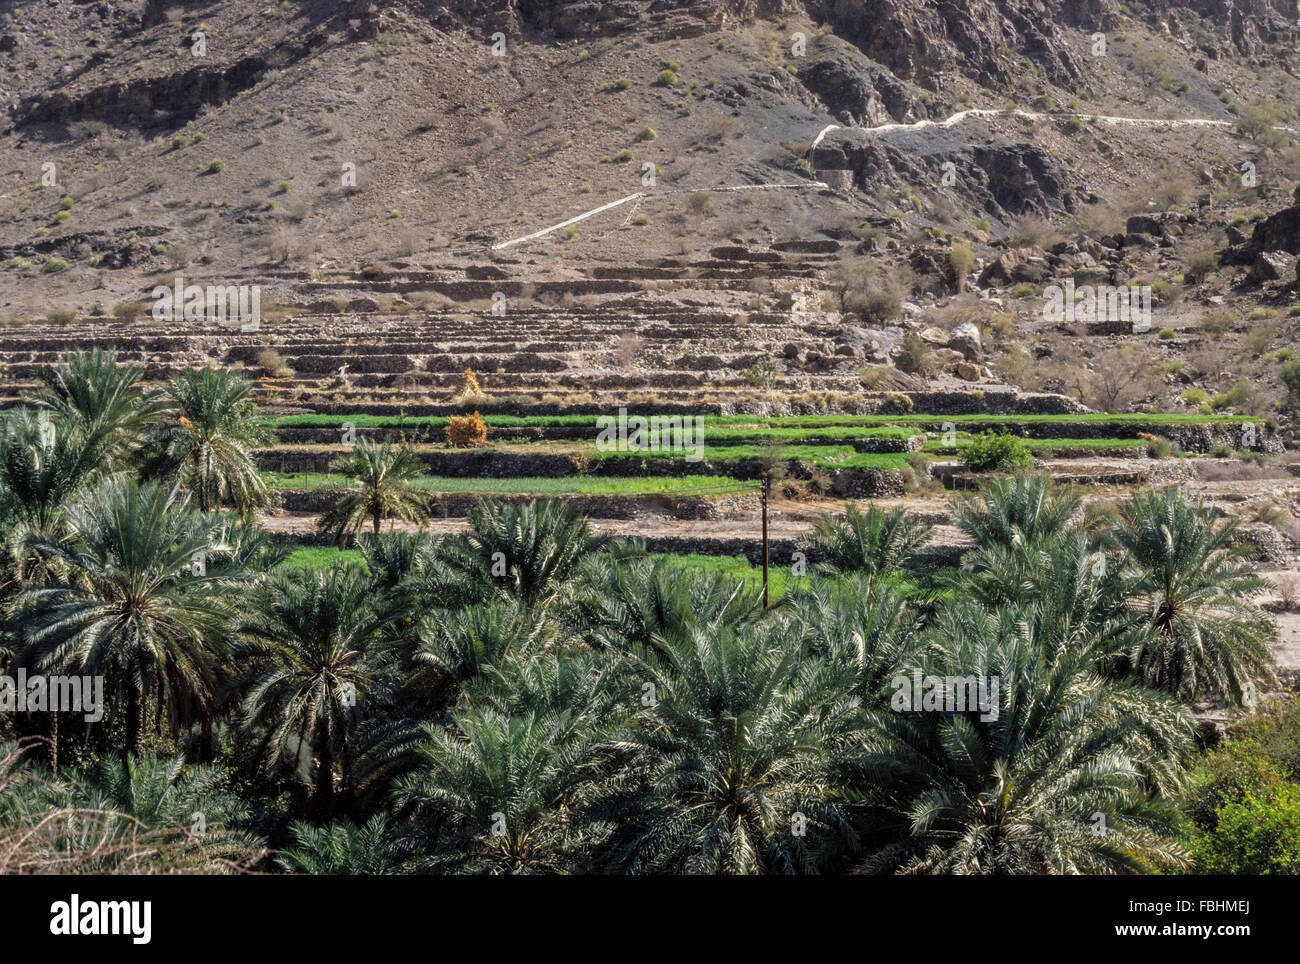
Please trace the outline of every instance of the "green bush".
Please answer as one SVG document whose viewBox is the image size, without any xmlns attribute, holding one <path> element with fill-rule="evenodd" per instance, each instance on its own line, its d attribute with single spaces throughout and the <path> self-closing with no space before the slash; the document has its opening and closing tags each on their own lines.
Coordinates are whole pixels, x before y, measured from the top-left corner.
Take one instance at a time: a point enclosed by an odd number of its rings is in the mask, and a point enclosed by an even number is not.
<svg viewBox="0 0 1300 964">
<path fill-rule="evenodd" d="M 1193 840 L 1192 851 L 1198 870 L 1204 873 L 1244 875 L 1300 874 L 1300 785 L 1286 783 L 1269 788 L 1259 793 L 1247 793 L 1243 800 L 1226 803 L 1216 811 L 1216 826 L 1213 831 L 1200 833 Z"/>
<path fill-rule="evenodd" d="M 214 174 L 222 172 L 226 166 L 225 162 L 220 158 L 215 158 L 208 167 L 208 172 Z"/>
<path fill-rule="evenodd" d="M 1211 399 L 1207 392 L 1197 386 L 1191 386 L 1182 393 L 1181 398 L 1182 402 L 1186 405 L 1199 408 L 1205 411 L 1210 409 Z"/>
<path fill-rule="evenodd" d="M 763 359 L 741 372 L 742 376 L 750 384 L 770 390 L 774 385 L 779 374 L 779 370 L 774 362 L 770 359 Z"/>
<path fill-rule="evenodd" d="M 895 358 L 895 365 L 901 371 L 913 374 L 924 374 L 932 369 L 932 355 L 927 344 L 915 333 L 908 333 L 904 338 L 899 351 Z"/>
<path fill-rule="evenodd" d="M 970 469 L 975 472 L 1009 471 L 1022 467 L 1030 467 L 1033 463 L 1033 457 L 1025 443 L 1016 436 L 1004 433 L 1000 434 L 987 431 L 972 440 L 962 451 L 961 460 Z"/>
<path fill-rule="evenodd" d="M 1274 705 L 1240 727 L 1233 736 L 1208 753 L 1193 775 L 1182 808 L 1190 821 L 1189 844 L 1196 872 L 1238 874 L 1300 873 L 1300 704 Z"/>
<path fill-rule="evenodd" d="M 1300 360 L 1291 360 L 1282 365 L 1279 371 L 1279 381 L 1287 389 L 1289 401 L 1293 404 L 1300 404 Z"/>
<path fill-rule="evenodd" d="M 1185 273 L 1188 280 L 1197 283 L 1203 280 L 1219 266 L 1219 255 L 1212 248 L 1192 253 L 1187 260 L 1187 269 Z"/>
<path fill-rule="evenodd" d="M 1148 456 L 1153 459 L 1160 460 L 1169 458 L 1173 453 L 1173 446 L 1170 440 L 1162 436 L 1157 436 L 1148 440 L 1147 449 Z"/>
<path fill-rule="evenodd" d="M 872 324 L 884 324 L 897 318 L 902 309 L 902 298 L 892 286 L 884 285 L 864 291 L 849 291 L 844 296 L 844 307 L 847 312 L 858 315 L 863 321 Z"/>
</svg>

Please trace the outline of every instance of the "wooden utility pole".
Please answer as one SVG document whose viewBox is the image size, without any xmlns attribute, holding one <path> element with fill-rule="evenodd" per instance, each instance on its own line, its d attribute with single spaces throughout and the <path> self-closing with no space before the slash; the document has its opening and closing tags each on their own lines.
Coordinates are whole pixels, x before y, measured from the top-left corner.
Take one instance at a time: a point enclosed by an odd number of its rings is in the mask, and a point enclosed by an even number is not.
<svg viewBox="0 0 1300 964">
<path fill-rule="evenodd" d="M 768 510 L 773 484 L 784 478 L 788 466 L 782 445 L 769 445 L 764 450 L 759 460 L 762 537 L 762 603 L 765 610 L 769 604 L 769 541 Z"/>
<path fill-rule="evenodd" d="M 768 517 L 768 502 L 771 483 L 770 476 L 765 474 L 762 481 L 761 494 L 762 536 L 762 604 L 764 609 L 768 608 L 769 603 L 768 588 L 769 560 Z"/>
</svg>

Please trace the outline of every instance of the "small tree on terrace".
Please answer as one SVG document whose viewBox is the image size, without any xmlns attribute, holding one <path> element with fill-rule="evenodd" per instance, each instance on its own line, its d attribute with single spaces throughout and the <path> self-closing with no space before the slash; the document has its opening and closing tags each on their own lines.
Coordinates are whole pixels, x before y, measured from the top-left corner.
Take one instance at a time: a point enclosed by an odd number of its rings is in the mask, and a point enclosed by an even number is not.
<svg viewBox="0 0 1300 964">
<path fill-rule="evenodd" d="M 390 517 L 413 523 L 424 523 L 429 517 L 429 496 L 417 488 L 415 482 L 423 472 L 423 464 L 407 446 L 394 447 L 389 439 L 378 445 L 368 438 L 360 438 L 351 450 L 334 461 L 330 468 L 352 480 L 358 487 L 349 491 L 331 508 L 320 517 L 318 528 L 321 533 L 334 533 L 340 547 L 344 546 L 348 534 L 358 534 L 367 521 L 372 522 L 374 533 L 379 533 L 382 520 Z"/>
</svg>

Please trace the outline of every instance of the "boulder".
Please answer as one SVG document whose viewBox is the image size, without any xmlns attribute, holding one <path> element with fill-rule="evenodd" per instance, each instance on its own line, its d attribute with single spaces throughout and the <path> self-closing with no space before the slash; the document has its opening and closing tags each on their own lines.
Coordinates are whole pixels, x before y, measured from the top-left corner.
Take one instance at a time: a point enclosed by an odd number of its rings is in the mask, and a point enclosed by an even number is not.
<svg viewBox="0 0 1300 964">
<path fill-rule="evenodd" d="M 970 322 L 963 322 L 955 327 L 948 335 L 948 346 L 960 352 L 968 361 L 978 361 L 982 355 L 982 342 L 979 329 L 976 325 Z"/>
<path fill-rule="evenodd" d="M 969 362 L 959 362 L 953 368 L 954 375 L 962 380 L 970 382 L 978 382 L 981 378 L 981 371 L 980 366 Z"/>
<path fill-rule="evenodd" d="M 1159 236 L 1163 234 L 1164 230 L 1160 219 L 1156 215 L 1142 214 L 1129 217 L 1126 222 L 1126 234 L 1143 234 Z"/>
<path fill-rule="evenodd" d="M 920 329 L 918 335 L 920 339 L 932 345 L 944 347 L 949 345 L 950 338 L 949 334 L 941 329 L 931 326 Z"/>
<path fill-rule="evenodd" d="M 1256 223 L 1251 240 L 1252 244 L 1266 251 L 1285 251 L 1291 254 L 1300 254 L 1300 204 L 1284 209 Z"/>
<path fill-rule="evenodd" d="M 1291 258 L 1283 252 L 1273 251 L 1261 251 L 1248 269 L 1248 277 L 1253 281 L 1262 283 L 1283 280 L 1291 272 Z"/>
<path fill-rule="evenodd" d="M 1016 249 L 1004 252 L 986 266 L 981 273 L 978 279 L 978 285 L 982 288 L 1008 285 L 1012 280 L 1013 273 L 1017 267 L 1027 260 L 1033 252 L 1027 249 Z"/>
<path fill-rule="evenodd" d="M 1121 246 L 1127 248 L 1137 248 L 1150 249 L 1157 246 L 1157 240 L 1148 234 L 1144 233 L 1127 233 L 1123 238 Z"/>
<path fill-rule="evenodd" d="M 891 326 L 881 329 L 874 329 L 857 326 L 851 326 L 842 330 L 836 337 L 837 344 L 845 344 L 861 348 L 864 355 L 880 361 L 887 360 L 888 356 L 902 345 L 904 334 L 902 328 L 897 326 Z"/>
</svg>

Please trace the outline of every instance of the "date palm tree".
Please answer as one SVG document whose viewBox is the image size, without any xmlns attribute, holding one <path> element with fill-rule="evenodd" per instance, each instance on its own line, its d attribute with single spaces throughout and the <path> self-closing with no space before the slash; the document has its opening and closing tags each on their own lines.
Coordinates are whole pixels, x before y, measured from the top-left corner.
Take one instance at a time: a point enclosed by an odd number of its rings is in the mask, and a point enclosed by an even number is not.
<svg viewBox="0 0 1300 964">
<path fill-rule="evenodd" d="M 910 556 L 927 543 L 933 527 L 902 509 L 883 511 L 873 505 L 864 514 L 850 505 L 843 520 L 826 513 L 815 521 L 812 539 L 813 548 L 819 558 L 818 570 L 827 573 L 860 573 L 870 576 L 881 576 L 898 571 Z"/>
<path fill-rule="evenodd" d="M 61 559 L 70 574 L 66 582 L 36 587 L 25 594 L 17 623 L 32 658 L 44 671 L 106 676 L 110 689 L 125 699 L 127 750 L 137 757 L 142 755 L 146 712 L 150 699 L 157 699 L 159 712 L 166 708 L 173 733 L 179 726 L 178 714 L 196 706 L 201 717 L 210 715 L 221 636 L 233 583 L 206 571 L 200 563 L 212 540 L 209 520 L 192 510 L 173 487 L 118 477 L 105 480 L 67 511 L 69 539 L 42 548 Z"/>
<path fill-rule="evenodd" d="M 192 492 L 201 511 L 210 513 L 229 505 L 246 517 L 269 500 L 269 490 L 256 464 L 254 449 L 270 440 L 270 434 L 256 423 L 257 409 L 251 398 L 251 383 L 235 371 L 206 369 L 181 371 L 170 378 L 164 391 L 171 413 L 157 428 L 154 443 L 158 451 L 145 466 L 147 476 L 175 476 L 186 490 Z"/>
<path fill-rule="evenodd" d="M 414 484 L 423 473 L 425 467 L 407 446 L 394 447 L 388 438 L 378 445 L 364 436 L 347 452 L 332 463 L 331 470 L 342 474 L 357 485 L 320 517 L 318 528 L 322 533 L 333 533 L 342 549 L 349 534 L 357 535 L 368 521 L 378 535 L 383 519 L 394 518 L 413 523 L 422 523 L 428 520 L 430 498 Z"/>
<path fill-rule="evenodd" d="M 750 583 L 737 580 L 722 573 L 707 571 L 688 571 L 654 558 L 620 559 L 609 553 L 600 553 L 586 562 L 580 589 L 569 597 L 559 614 L 561 621 L 594 648 L 620 651 L 633 646 L 653 647 L 657 639 L 675 636 L 695 626 L 712 631 L 751 623 L 761 612 L 760 591 Z"/>
<path fill-rule="evenodd" d="M 394 842 L 387 815 L 380 812 L 361 826 L 344 819 L 321 827 L 300 821 L 293 823 L 289 831 L 293 844 L 276 856 L 276 863 L 288 873 L 323 875 L 389 875 L 400 873 L 401 855 Z"/>
<path fill-rule="evenodd" d="M 58 542 L 66 533 L 66 511 L 72 501 L 108 468 L 112 445 L 105 430 L 80 428 L 61 416 L 21 409 L 6 416 L 0 429 L 0 522 L 4 527 L 4 553 L 1 591 L 10 595 L 26 583 L 46 581 L 56 574 L 49 568 L 57 562 L 39 549 L 40 544 Z"/>
<path fill-rule="evenodd" d="M 138 386 L 145 372 L 141 366 L 118 363 L 116 353 L 96 348 L 90 351 L 75 352 L 67 356 L 56 367 L 39 369 L 35 376 L 40 385 L 35 405 L 57 415 L 70 427 L 74 426 L 89 435 L 102 433 L 108 437 L 108 457 L 118 462 L 136 457 L 147 442 L 151 432 L 168 405 L 157 390 L 144 391 Z"/>
<path fill-rule="evenodd" d="M 524 504 L 481 501 L 469 516 L 469 532 L 440 541 L 426 576 L 429 594 L 442 605 L 454 605 L 495 595 L 513 598 L 530 607 L 546 603 L 571 586 L 583 573 L 582 563 L 596 552 L 609 548 L 612 540 L 594 533 L 584 515 L 562 500 L 546 500 Z"/>
<path fill-rule="evenodd" d="M 855 677 L 846 666 L 803 658 L 803 648 L 780 626 L 745 631 L 689 632 L 665 641 L 663 648 L 628 657 L 627 674 L 642 682 L 642 707 L 630 721 L 601 746 L 609 759 L 592 771 L 599 774 L 588 791 L 592 818 L 614 823 L 613 835 L 599 856 L 599 867 L 619 872 L 737 874 L 814 872 L 832 864 L 856 839 L 846 808 L 826 791 L 835 784 L 835 759 L 856 737 L 861 712 L 851 694 Z"/>
<path fill-rule="evenodd" d="M 871 847 L 861 869 L 874 872 L 983 874 L 1132 873 L 1185 863 L 1186 853 L 1176 839 L 1178 817 L 1175 805 L 1193 747 L 1192 722 L 1172 699 L 1131 683 L 1107 681 L 1096 674 L 1090 652 L 1037 636 L 1033 616 L 1010 607 L 993 615 L 972 604 L 945 608 L 932 632 L 946 656 L 925 669 L 926 676 L 942 679 L 955 696 L 968 680 L 985 680 L 987 705 L 916 705 L 905 686 L 898 691 L 907 697 L 887 710 L 872 710 L 858 757 L 845 766 Z"/>
<path fill-rule="evenodd" d="M 341 762 L 341 784 L 345 793 L 353 789 L 353 733 L 362 720 L 364 707 L 380 705 L 387 699 L 384 680 L 369 657 L 393 611 L 374 605 L 367 576 L 359 567 L 347 565 L 328 570 L 290 569 L 275 573 L 251 589 L 242 615 L 234 624 L 233 664 L 246 667 L 234 683 L 241 696 L 237 722 L 239 729 L 258 738 L 268 766 L 280 770 L 292 768 L 303 753 L 308 755 L 314 766 L 315 801 L 320 812 L 328 815 L 334 807 L 336 759 Z"/>
<path fill-rule="evenodd" d="M 1121 664 L 1145 683 L 1189 701 L 1206 694 L 1233 706 L 1253 702 L 1256 685 L 1271 679 L 1273 663 L 1270 644 L 1277 630 L 1274 622 L 1251 599 L 1268 585 L 1242 556 L 1252 551 L 1250 545 L 1234 545 L 1235 522 L 1216 525 L 1210 511 L 1201 504 L 1191 504 L 1179 488 L 1137 494 L 1122 507 L 1110 534 L 1128 556 L 1130 581 L 1126 586 L 1129 607 L 1151 631 L 1120 657 Z"/>
<path fill-rule="evenodd" d="M 431 872 L 493 874 L 564 873 L 576 869 L 600 836 L 599 830 L 573 819 L 574 795 L 586 746 L 580 735 L 575 735 L 565 713 L 528 712 L 510 717 L 491 707 L 475 707 L 456 714 L 452 728 L 427 724 L 415 771 L 397 783 L 393 797 L 399 813 L 407 819 L 408 837 L 418 869 Z"/>
<path fill-rule="evenodd" d="M 249 807 L 223 787 L 223 774 L 211 767 L 186 765 L 182 757 L 145 756 L 139 759 L 104 757 L 91 764 L 67 770 L 56 780 L 40 765 L 19 765 L 12 745 L 0 745 L 0 866 L 7 872 L 106 873 L 225 873 L 250 868 L 265 852 L 260 839 L 246 828 Z"/>
<path fill-rule="evenodd" d="M 952 511 L 954 523 L 966 533 L 980 547 L 1000 546 L 1009 547 L 1018 542 L 1035 543 L 1059 533 L 1064 530 L 1079 508 L 1080 498 L 1071 490 L 1056 489 L 1046 473 L 1021 472 L 1009 477 L 997 477 L 981 484 L 978 497 L 962 496 L 954 501 Z"/>
<path fill-rule="evenodd" d="M 401 675 L 405 686 L 418 692 L 427 711 L 438 716 L 455 702 L 457 693 L 462 686 L 500 663 L 511 653 L 530 655 L 545 650 L 556 641 L 556 628 L 552 622 L 510 600 L 494 600 L 466 608 L 435 610 L 420 617 L 412 632 L 398 639 L 396 645 L 403 655 Z"/>
<path fill-rule="evenodd" d="M 788 603 L 789 631 L 803 644 L 806 659 L 819 660 L 846 668 L 853 676 L 852 692 L 864 707 L 888 704 L 888 682 L 900 674 L 910 674 L 913 668 L 930 660 L 932 645 L 923 633 L 921 617 L 913 607 L 885 581 L 854 574 L 838 579 L 812 579 L 808 588 L 792 593 Z"/>
</svg>

